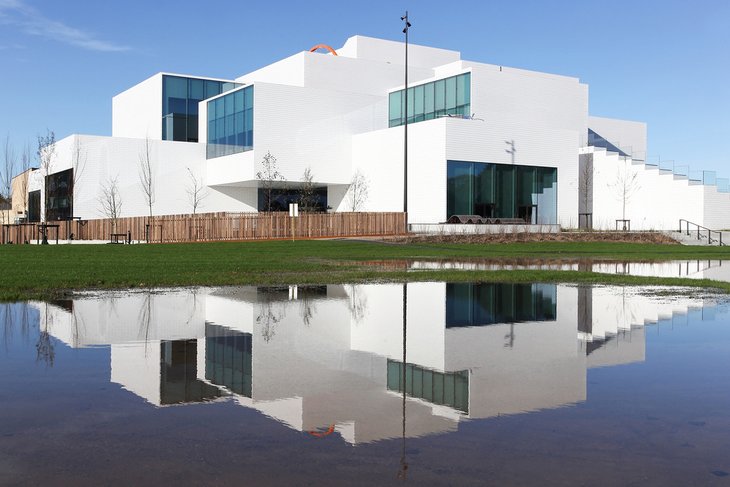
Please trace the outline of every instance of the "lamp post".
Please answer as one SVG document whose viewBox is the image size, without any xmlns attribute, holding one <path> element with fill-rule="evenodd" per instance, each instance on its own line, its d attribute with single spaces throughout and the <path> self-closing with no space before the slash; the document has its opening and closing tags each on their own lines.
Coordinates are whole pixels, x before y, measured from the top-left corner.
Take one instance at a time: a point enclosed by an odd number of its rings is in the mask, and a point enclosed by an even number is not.
<svg viewBox="0 0 730 487">
<path fill-rule="evenodd" d="M 408 223 L 408 219 L 407 215 L 408 211 L 408 32 L 411 25 L 408 19 L 408 12 L 406 11 L 404 16 L 400 18 L 406 24 L 402 32 L 405 34 L 405 64 L 404 71 L 405 75 L 404 90 L 404 164 L 404 200 L 403 204 L 404 212 L 406 215 L 406 228 Z"/>
</svg>

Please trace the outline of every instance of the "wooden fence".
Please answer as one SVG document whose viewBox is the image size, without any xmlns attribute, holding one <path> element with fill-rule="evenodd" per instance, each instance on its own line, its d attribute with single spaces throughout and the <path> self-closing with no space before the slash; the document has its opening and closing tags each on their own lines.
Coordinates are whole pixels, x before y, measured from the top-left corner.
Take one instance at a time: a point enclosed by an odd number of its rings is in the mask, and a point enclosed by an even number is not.
<svg viewBox="0 0 730 487">
<path fill-rule="evenodd" d="M 211 213 L 191 215 L 168 215 L 164 216 L 119 218 L 113 226 L 111 219 L 78 220 L 49 223 L 48 239 L 54 242 L 57 232 L 59 240 L 119 240 L 146 241 L 160 243 L 171 242 L 209 241 L 331 237 L 382 235 L 401 235 L 406 233 L 406 223 L 405 214 L 400 212 L 382 213 L 303 213 L 293 219 L 285 212 L 257 213 Z M 25 224 L 24 226 L 8 225 L 3 227 L 3 243 L 11 242 L 18 243 L 38 238 L 40 224 Z"/>
</svg>

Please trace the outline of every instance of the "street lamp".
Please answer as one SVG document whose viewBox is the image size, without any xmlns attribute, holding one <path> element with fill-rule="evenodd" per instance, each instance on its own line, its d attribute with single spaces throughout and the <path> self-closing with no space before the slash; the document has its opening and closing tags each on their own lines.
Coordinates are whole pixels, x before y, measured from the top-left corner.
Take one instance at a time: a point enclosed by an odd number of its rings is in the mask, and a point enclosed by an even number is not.
<svg viewBox="0 0 730 487">
<path fill-rule="evenodd" d="M 403 207 L 406 214 L 406 227 L 408 223 L 407 211 L 408 213 L 408 32 L 411 24 L 408 20 L 408 12 L 406 11 L 404 16 L 400 18 L 406 24 L 402 32 L 405 34 L 405 65 L 404 70 L 405 74 L 404 91 L 405 102 L 404 107 L 404 198 Z"/>
</svg>

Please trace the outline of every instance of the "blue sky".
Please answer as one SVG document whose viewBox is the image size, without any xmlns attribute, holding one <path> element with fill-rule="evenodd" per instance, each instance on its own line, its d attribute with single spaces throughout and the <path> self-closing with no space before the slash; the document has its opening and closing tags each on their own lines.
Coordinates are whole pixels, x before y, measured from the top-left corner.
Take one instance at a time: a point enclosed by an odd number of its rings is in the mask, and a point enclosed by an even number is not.
<svg viewBox="0 0 730 487">
<path fill-rule="evenodd" d="M 322 42 L 337 48 L 351 35 L 359 34 L 398 40 L 402 38 L 399 16 L 408 8 L 412 19 L 411 42 L 461 51 L 464 59 L 574 76 L 590 85 L 590 113 L 596 115 L 648 122 L 650 155 L 689 164 L 695 169 L 711 169 L 730 177 L 730 156 L 727 148 L 730 131 L 730 0 L 541 1 L 533 0 L 444 2 L 421 0 L 315 1 L 297 2 L 257 1 L 234 2 L 142 1 L 98 1 L 0 0 L 0 137 L 8 134 L 16 147 L 26 142 L 35 145 L 36 135 L 50 128 L 60 138 L 73 133 L 111 134 L 111 97 L 160 70 L 230 79 Z"/>
</svg>

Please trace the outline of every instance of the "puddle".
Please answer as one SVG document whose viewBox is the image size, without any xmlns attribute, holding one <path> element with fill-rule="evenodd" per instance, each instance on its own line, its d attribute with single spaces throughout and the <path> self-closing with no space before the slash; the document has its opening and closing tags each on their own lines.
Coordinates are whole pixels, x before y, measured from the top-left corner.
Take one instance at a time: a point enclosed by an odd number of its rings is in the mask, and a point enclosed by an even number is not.
<svg viewBox="0 0 730 487">
<path fill-rule="evenodd" d="M 419 260 L 404 260 L 370 261 L 365 264 L 391 269 L 414 270 L 469 270 L 476 271 L 521 270 L 542 270 L 591 272 L 608 274 L 653 277 L 707 279 L 730 282 L 730 264 L 721 260 L 683 260 L 656 262 L 629 262 L 568 259 L 471 259 L 462 261 L 454 260 Z"/>
<path fill-rule="evenodd" d="M 87 293 L 64 301 L 5 304 L 1 308 L 0 389 L 4 417 L 0 423 L 0 465 L 9 484 L 175 484 L 238 483 L 243 479 L 257 485 L 355 485 L 401 484 L 400 476 L 417 485 L 483 485 L 485 478 L 497 485 L 544 485 L 546 477 L 562 484 L 586 484 L 599 478 L 609 484 L 678 485 L 710 483 L 730 470 L 726 453 L 730 448 L 730 313 L 723 295 L 682 293 L 676 288 L 430 282 L 426 283 L 227 288 Z"/>
</svg>

